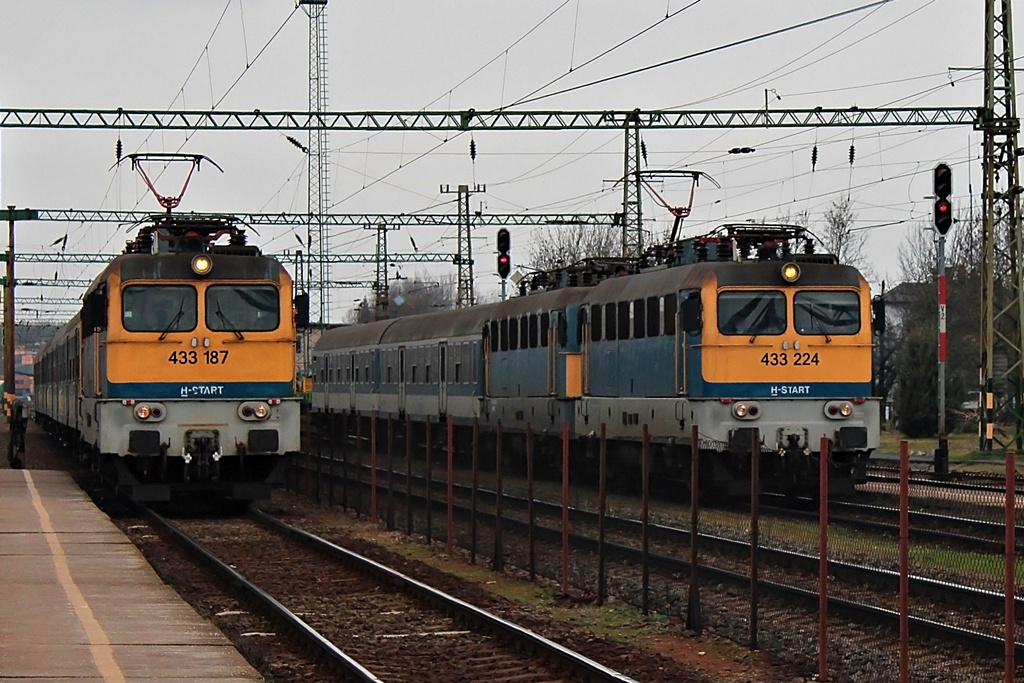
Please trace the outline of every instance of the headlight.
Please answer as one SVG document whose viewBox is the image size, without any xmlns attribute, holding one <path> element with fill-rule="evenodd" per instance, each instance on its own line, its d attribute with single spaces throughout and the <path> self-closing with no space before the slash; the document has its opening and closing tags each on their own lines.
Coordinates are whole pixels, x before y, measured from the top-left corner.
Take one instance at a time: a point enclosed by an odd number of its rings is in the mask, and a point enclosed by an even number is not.
<svg viewBox="0 0 1024 683">
<path fill-rule="evenodd" d="M 734 418 L 745 420 L 755 420 L 759 415 L 760 411 L 759 404 L 755 402 L 737 402 L 732 405 L 731 412 Z"/>
<path fill-rule="evenodd" d="M 238 414 L 241 419 L 249 421 L 253 421 L 264 420 L 268 418 L 270 414 L 270 407 L 266 402 L 252 401 L 241 403 L 238 409 Z"/>
<path fill-rule="evenodd" d="M 794 283 L 799 279 L 801 272 L 799 266 L 795 263 L 791 262 L 784 264 L 781 270 L 781 277 L 788 283 Z"/>
<path fill-rule="evenodd" d="M 133 413 L 136 419 L 140 421 L 155 422 L 162 421 L 166 415 L 166 411 L 163 405 L 159 403 L 139 403 L 134 406 Z"/>
<path fill-rule="evenodd" d="M 213 264 L 211 258 L 204 254 L 199 254 L 194 257 L 191 262 L 191 266 L 194 273 L 199 276 L 206 276 L 212 269 Z"/>
<path fill-rule="evenodd" d="M 824 414 L 830 419 L 837 420 L 846 419 L 852 416 L 854 411 L 853 404 L 849 401 L 830 401 L 824 405 Z"/>
</svg>

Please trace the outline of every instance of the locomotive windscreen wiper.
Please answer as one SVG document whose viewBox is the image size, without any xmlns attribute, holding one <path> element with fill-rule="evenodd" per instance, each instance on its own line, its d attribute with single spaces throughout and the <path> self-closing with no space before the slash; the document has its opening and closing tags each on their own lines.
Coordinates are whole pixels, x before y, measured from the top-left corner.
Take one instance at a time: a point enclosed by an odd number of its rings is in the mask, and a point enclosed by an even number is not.
<svg viewBox="0 0 1024 683">
<path fill-rule="evenodd" d="M 181 318 L 183 318 L 185 302 L 183 298 L 180 309 L 158 338 L 158 342 L 162 340 L 166 337 L 170 330 L 176 326 Z"/>
<path fill-rule="evenodd" d="M 245 339 L 243 335 L 221 310 L 219 300 L 215 314 L 228 328 L 228 329 L 234 333 L 237 339 L 241 340 Z"/>
</svg>

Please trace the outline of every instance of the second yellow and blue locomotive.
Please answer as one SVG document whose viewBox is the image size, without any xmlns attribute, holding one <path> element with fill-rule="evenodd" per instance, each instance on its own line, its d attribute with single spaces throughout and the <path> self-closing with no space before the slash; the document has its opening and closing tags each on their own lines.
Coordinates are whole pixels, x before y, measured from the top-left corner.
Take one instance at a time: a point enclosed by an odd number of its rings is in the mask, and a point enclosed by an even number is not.
<svg viewBox="0 0 1024 683">
<path fill-rule="evenodd" d="M 867 459 L 879 440 L 879 400 L 872 396 L 872 335 L 869 285 L 860 273 L 830 254 L 814 253 L 813 238 L 799 226 L 727 225 L 710 234 L 652 250 L 640 262 L 592 261 L 523 280 L 519 297 L 492 304 L 335 329 L 325 333 L 315 348 L 316 379 L 312 410 L 326 417 L 338 412 L 402 416 L 435 421 L 452 417 L 458 429 L 467 430 L 472 423 L 521 437 L 528 425 L 540 439 L 539 457 L 558 462 L 557 439 L 568 424 L 574 464 L 597 459 L 596 439 L 602 426 L 609 441 L 609 462 L 617 479 L 638 473 L 643 424 L 648 428 L 654 475 L 689 482 L 692 426 L 699 428 L 700 487 L 733 495 L 748 492 L 755 427 L 764 486 L 787 491 L 816 488 L 821 438 L 828 437 L 831 492 L 848 494 L 863 477 Z"/>
</svg>

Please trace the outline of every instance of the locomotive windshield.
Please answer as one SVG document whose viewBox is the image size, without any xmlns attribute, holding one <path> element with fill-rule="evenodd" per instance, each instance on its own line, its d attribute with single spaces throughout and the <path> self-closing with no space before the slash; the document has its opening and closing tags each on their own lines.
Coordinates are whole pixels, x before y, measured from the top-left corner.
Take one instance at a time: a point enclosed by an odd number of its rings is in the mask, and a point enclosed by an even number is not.
<svg viewBox="0 0 1024 683">
<path fill-rule="evenodd" d="M 206 326 L 212 331 L 240 332 L 249 331 L 268 331 L 277 329 L 280 320 L 278 290 L 272 285 L 214 285 L 206 289 Z"/>
<path fill-rule="evenodd" d="M 776 335 L 784 333 L 787 327 L 786 304 L 785 295 L 779 291 L 726 291 L 720 293 L 718 299 L 718 322 L 720 333 L 727 335 Z"/>
<path fill-rule="evenodd" d="M 192 330 L 197 326 L 197 293 L 193 287 L 185 285 L 133 285 L 125 288 L 122 293 L 122 319 L 125 330 L 133 332 L 164 332 Z"/>
<path fill-rule="evenodd" d="M 794 321 L 797 332 L 804 334 L 849 335 L 857 333 L 860 329 L 860 305 L 858 293 L 851 291 L 818 291 L 804 290 L 796 293 L 794 299 Z"/>
</svg>

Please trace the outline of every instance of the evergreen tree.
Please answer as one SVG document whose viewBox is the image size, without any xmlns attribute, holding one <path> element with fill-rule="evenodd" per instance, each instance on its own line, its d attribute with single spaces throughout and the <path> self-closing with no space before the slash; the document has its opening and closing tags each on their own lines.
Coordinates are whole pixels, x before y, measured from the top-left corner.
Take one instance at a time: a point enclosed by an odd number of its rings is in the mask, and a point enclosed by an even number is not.
<svg viewBox="0 0 1024 683">
<path fill-rule="evenodd" d="M 894 405 L 900 431 L 910 438 L 933 436 L 937 431 L 937 333 L 928 327 L 918 326 L 909 330 L 903 345 L 898 364 L 898 377 Z"/>
</svg>

